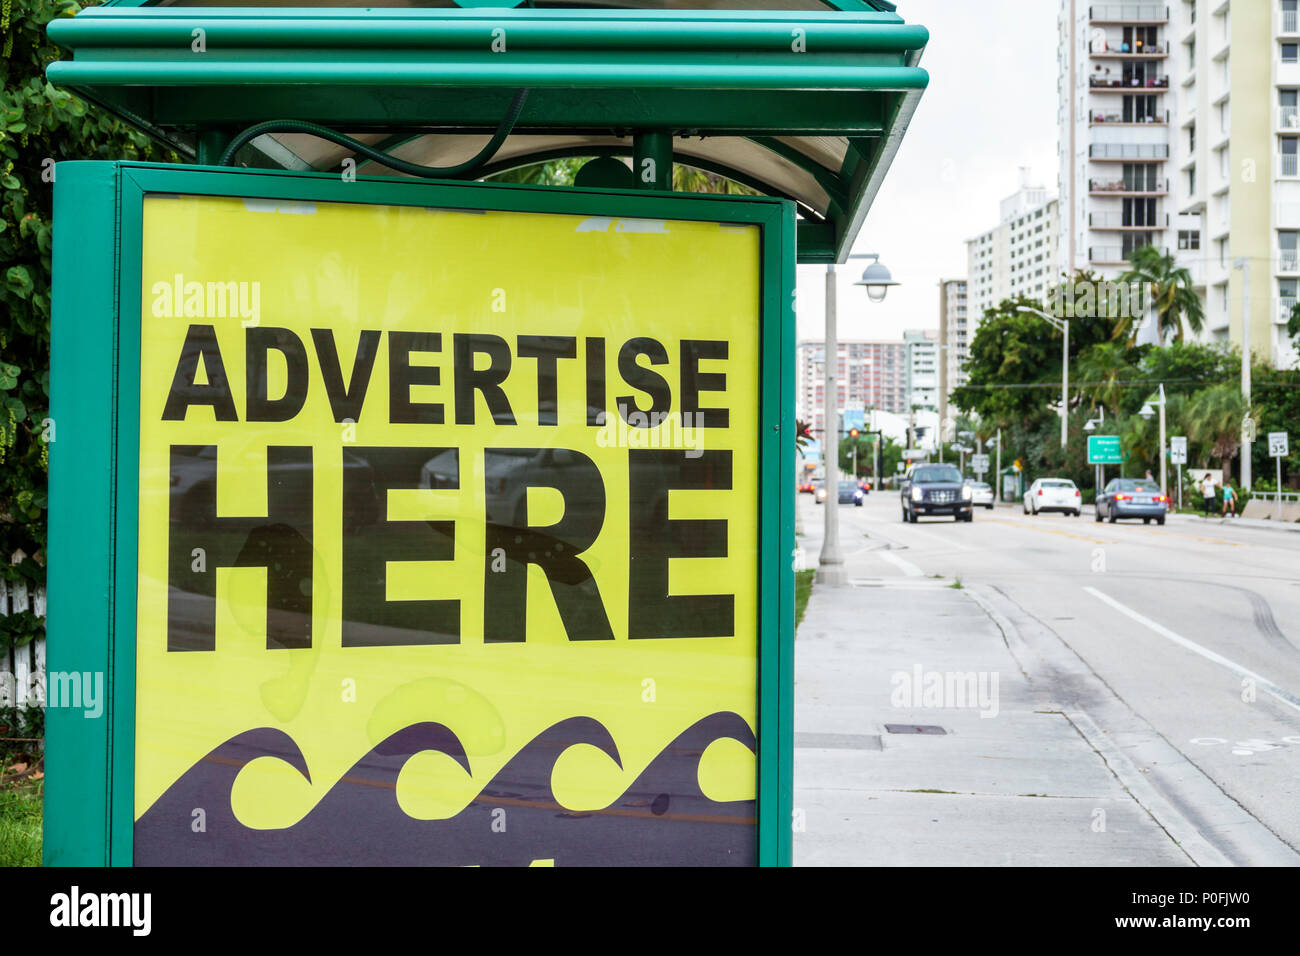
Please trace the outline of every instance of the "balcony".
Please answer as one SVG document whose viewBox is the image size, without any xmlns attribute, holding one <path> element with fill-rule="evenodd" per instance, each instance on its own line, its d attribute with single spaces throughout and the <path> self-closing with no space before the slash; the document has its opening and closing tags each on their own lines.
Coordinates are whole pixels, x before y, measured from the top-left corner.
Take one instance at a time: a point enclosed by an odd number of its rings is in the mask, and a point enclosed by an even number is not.
<svg viewBox="0 0 1300 956">
<path fill-rule="evenodd" d="M 1088 157 L 1093 161 L 1152 162 L 1167 160 L 1169 156 L 1169 144 L 1091 144 Z"/>
<path fill-rule="evenodd" d="M 1089 214 L 1089 227 L 1096 230 L 1129 230 L 1142 231 L 1161 230 L 1169 227 L 1169 217 L 1167 213 L 1162 216 L 1157 215 L 1157 223 L 1135 223 L 1132 216 L 1119 212 L 1095 212 Z"/>
<path fill-rule="evenodd" d="M 1291 274 L 1300 273 L 1300 250 L 1294 249 L 1282 249 L 1277 251 L 1276 256 L 1278 263 L 1278 272 L 1282 274 Z"/>
<path fill-rule="evenodd" d="M 1144 44 L 1139 42 L 1132 44 L 1121 42 L 1112 43 L 1098 40 L 1089 49 L 1090 56 L 1095 59 L 1154 59 L 1167 57 L 1169 52 L 1169 43 Z"/>
<path fill-rule="evenodd" d="M 1279 177 L 1295 177 L 1300 175 L 1300 156 L 1294 153 L 1284 153 L 1278 155 L 1278 173 Z"/>
<path fill-rule="evenodd" d="M 1300 30 L 1300 15 L 1295 11 L 1281 11 L 1279 27 L 1279 32 L 1283 34 L 1297 34 Z"/>
<path fill-rule="evenodd" d="M 1089 193 L 1095 195 L 1167 196 L 1169 183 L 1167 179 L 1152 182 L 1138 183 L 1121 180 L 1108 181 L 1094 180 L 1089 180 Z"/>
<path fill-rule="evenodd" d="M 1126 93 L 1144 89 L 1157 90 L 1164 90 L 1169 88 L 1169 75 L 1162 75 L 1143 78 L 1116 79 L 1107 77 L 1089 76 L 1089 88 L 1094 92 L 1103 92 Z"/>
<path fill-rule="evenodd" d="M 1098 265 L 1128 265 L 1128 256 L 1133 252 L 1133 247 L 1111 246 L 1103 246 L 1099 247 L 1089 247 L 1089 262 Z M 1162 255 L 1167 255 L 1169 252 L 1168 248 L 1157 248 Z"/>
<path fill-rule="evenodd" d="M 1167 23 L 1169 16 L 1168 7 L 1160 4 L 1144 3 L 1103 3 L 1090 5 L 1089 18 L 1092 23 L 1136 24 Z"/>
<path fill-rule="evenodd" d="M 1104 112 L 1094 111 L 1090 117 L 1090 125 L 1097 125 L 1112 124 L 1137 126 L 1154 125 L 1166 125 L 1169 121 L 1169 111 L 1165 110 L 1163 115 L 1158 114 L 1151 116 L 1136 116 L 1126 119 L 1122 112 Z"/>
<path fill-rule="evenodd" d="M 1293 105 L 1284 105 L 1279 108 L 1279 115 L 1278 124 L 1279 128 L 1289 130 L 1295 130 L 1300 129 L 1300 107 Z"/>
<path fill-rule="evenodd" d="M 1278 301 L 1277 323 L 1286 324 L 1290 319 L 1298 298 L 1294 296 L 1281 296 Z"/>
</svg>

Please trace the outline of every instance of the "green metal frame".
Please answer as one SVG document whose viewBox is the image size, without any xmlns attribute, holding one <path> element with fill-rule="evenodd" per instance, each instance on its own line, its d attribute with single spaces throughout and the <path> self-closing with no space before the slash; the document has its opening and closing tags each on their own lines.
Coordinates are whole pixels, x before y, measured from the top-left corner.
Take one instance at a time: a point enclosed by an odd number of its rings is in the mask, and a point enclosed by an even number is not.
<svg viewBox="0 0 1300 956">
<path fill-rule="evenodd" d="M 363 178 L 347 183 L 326 174 L 238 170 L 136 163 L 70 162 L 56 168 L 52 401 L 57 441 L 51 445 L 47 663 L 50 672 L 104 672 L 109 701 L 101 719 L 87 719 L 78 711 L 51 707 L 46 718 L 47 763 L 44 856 L 45 865 L 131 865 L 133 830 L 141 277 L 143 198 L 150 192 L 748 223 L 761 229 L 759 502 L 758 823 L 760 865 L 790 865 L 793 791 L 794 527 L 794 204 L 786 200 L 477 183 L 469 184 Z"/>
<path fill-rule="evenodd" d="M 823 221 L 799 224 L 798 261 L 812 263 L 844 261 L 888 169 L 929 77 L 918 63 L 929 36 L 924 27 L 905 23 L 884 0 L 837 0 L 824 10 L 536 9 L 532 8 L 310 9 L 148 6 L 124 2 L 85 9 L 74 18 L 56 20 L 48 27 L 51 38 L 73 51 L 73 59 L 49 64 L 49 80 L 113 111 L 190 158 L 211 162 L 214 148 L 245 127 L 270 119 L 308 120 L 348 134 L 478 133 L 495 128 L 517 88 L 532 90 L 514 131 L 521 135 L 561 131 L 592 136 L 748 136 L 810 175 L 829 198 Z M 850 141 L 841 168 L 825 168 L 779 138 L 841 136 Z M 492 31 L 504 29 L 508 53 L 491 51 Z M 205 30 L 206 53 L 191 52 L 192 35 Z M 291 167 L 298 156 L 256 160 Z M 763 192 L 780 196 L 780 183 L 769 183 Z M 740 182 L 740 170 L 717 170 Z"/>
</svg>

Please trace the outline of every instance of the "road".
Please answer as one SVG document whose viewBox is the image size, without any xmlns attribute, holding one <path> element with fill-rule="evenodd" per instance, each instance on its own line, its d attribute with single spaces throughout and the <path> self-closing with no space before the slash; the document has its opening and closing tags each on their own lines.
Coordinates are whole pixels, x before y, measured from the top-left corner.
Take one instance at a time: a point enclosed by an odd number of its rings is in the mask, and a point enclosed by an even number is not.
<svg viewBox="0 0 1300 956">
<path fill-rule="evenodd" d="M 978 511 L 972 524 L 923 517 L 916 526 L 902 522 L 897 492 L 872 493 L 863 507 L 840 506 L 841 540 L 846 554 L 872 557 L 880 579 L 941 577 L 991 589 L 1017 608 L 1018 624 L 1053 632 L 1149 727 L 1205 774 L 1223 792 L 1290 847 L 1300 851 L 1300 533 L 1246 528 L 1175 516 L 1165 525 L 1095 523 L 1090 508 L 1082 516 L 1024 515 L 1018 506 Z M 822 509 L 800 495 L 803 521 L 813 531 L 822 521 Z M 1196 796 L 1188 792 L 1186 810 L 1194 819 Z"/>
</svg>

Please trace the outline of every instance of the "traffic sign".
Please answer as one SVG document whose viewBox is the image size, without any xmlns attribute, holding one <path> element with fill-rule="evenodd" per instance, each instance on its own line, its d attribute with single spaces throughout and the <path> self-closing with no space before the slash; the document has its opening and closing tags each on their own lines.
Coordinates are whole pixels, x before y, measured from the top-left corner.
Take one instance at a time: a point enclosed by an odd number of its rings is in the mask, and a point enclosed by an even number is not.
<svg viewBox="0 0 1300 956">
<path fill-rule="evenodd" d="M 900 473 L 904 472 L 905 468 L 905 464 L 901 461 L 896 464 L 896 472 Z"/>
<path fill-rule="evenodd" d="M 1119 436 L 1088 436 L 1088 463 L 1094 465 L 1120 464 L 1123 460 Z"/>
<path fill-rule="evenodd" d="M 1183 436 L 1174 436 L 1170 438 L 1170 464 L 1183 465 L 1187 463 L 1187 438 Z"/>
<path fill-rule="evenodd" d="M 989 456 L 986 454 L 974 454 L 971 458 L 971 468 L 974 473 L 981 476 L 988 472 L 989 468 Z"/>
<path fill-rule="evenodd" d="M 1268 434 L 1269 451 L 1269 455 L 1278 458 L 1289 457 L 1289 437 L 1287 432 L 1272 432 Z"/>
<path fill-rule="evenodd" d="M 924 449 L 914 448 L 909 448 L 904 451 L 904 457 L 908 459 L 914 459 L 923 457 L 927 454 Z"/>
</svg>

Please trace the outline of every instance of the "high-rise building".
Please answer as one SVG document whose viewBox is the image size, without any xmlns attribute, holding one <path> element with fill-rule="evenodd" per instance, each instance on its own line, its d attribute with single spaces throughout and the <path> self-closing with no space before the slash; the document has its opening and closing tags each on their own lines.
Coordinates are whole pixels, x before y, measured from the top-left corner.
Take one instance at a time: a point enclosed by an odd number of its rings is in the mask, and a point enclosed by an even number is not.
<svg viewBox="0 0 1300 956">
<path fill-rule="evenodd" d="M 907 411 L 937 411 L 939 407 L 939 365 L 938 332 L 934 330 L 909 330 L 904 333 L 904 342 L 906 350 L 906 400 L 905 407 Z"/>
<path fill-rule="evenodd" d="M 1127 268 L 1127 258 L 1133 249 L 1147 244 L 1169 248 L 1171 80 L 1170 71 L 1169 6 L 1164 3 L 1132 2 L 1093 3 L 1088 0 L 1060 0 L 1059 129 L 1060 248 L 1063 270 L 1069 273 L 1085 268 L 1110 278 Z"/>
<path fill-rule="evenodd" d="M 840 340 L 837 370 L 838 395 L 837 409 L 877 409 L 902 414 L 907 410 L 908 368 L 907 346 L 902 342 L 875 342 L 859 340 Z M 815 436 L 821 440 L 824 423 L 824 343 L 820 340 L 805 340 L 798 345 L 797 417 L 811 425 Z"/>
<path fill-rule="evenodd" d="M 1005 298 L 1023 295 L 1042 300 L 1051 286 L 1058 280 L 1057 231 L 1058 204 L 1056 198 L 1050 198 L 1045 187 L 1029 185 L 1028 170 L 1021 170 L 1021 189 L 1001 202 L 999 225 L 967 242 L 968 267 L 967 288 L 972 337 L 986 309 L 995 307 Z"/>
<path fill-rule="evenodd" d="M 953 390 L 965 384 L 967 380 L 965 368 L 971 337 L 969 333 L 967 315 L 967 280 L 963 279 L 940 280 L 939 325 L 938 335 L 939 361 L 938 411 L 941 423 L 952 417 L 949 407 L 949 399 Z"/>
<path fill-rule="evenodd" d="M 1249 283 L 1250 342 L 1256 356 L 1281 367 L 1293 367 L 1297 357 L 1284 330 L 1300 283 L 1300 118 L 1297 101 L 1300 90 L 1300 29 L 1296 0 L 1234 0 L 1217 3 L 1178 1 L 1170 7 L 1172 39 L 1178 44 L 1171 54 L 1171 72 L 1175 81 L 1172 192 L 1178 217 L 1176 240 L 1178 263 L 1191 269 L 1204 293 L 1205 339 L 1239 344 Z"/>
<path fill-rule="evenodd" d="M 1286 368 L 1298 360 L 1284 330 L 1300 281 L 1300 18 L 1297 0 L 1171 0 L 1167 3 L 1060 0 L 1060 260 L 1062 269 L 1089 268 L 1110 279 L 1125 269 L 1130 251 L 1148 243 L 1170 253 L 1192 273 L 1206 315 L 1203 340 L 1241 343 L 1243 309 L 1249 309 L 1251 347 L 1257 357 Z"/>
</svg>

